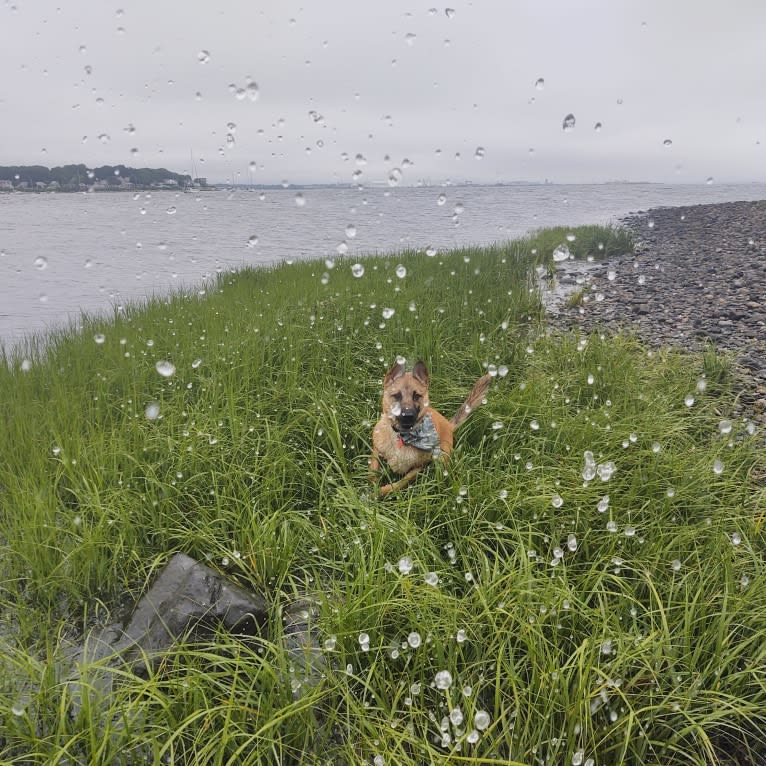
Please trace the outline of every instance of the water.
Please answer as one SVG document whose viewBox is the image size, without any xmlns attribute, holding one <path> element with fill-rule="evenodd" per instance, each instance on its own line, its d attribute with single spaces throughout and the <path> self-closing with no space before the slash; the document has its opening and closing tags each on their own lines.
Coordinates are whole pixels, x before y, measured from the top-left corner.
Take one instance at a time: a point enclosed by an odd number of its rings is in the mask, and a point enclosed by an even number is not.
<svg viewBox="0 0 766 766">
<path fill-rule="evenodd" d="M 28 333 L 61 325 L 81 314 L 108 311 L 126 301 L 164 293 L 175 287 L 200 285 L 220 272 L 244 266 L 310 258 L 332 258 L 345 251 L 349 257 L 411 248 L 438 249 L 506 240 L 543 226 L 610 222 L 632 211 L 651 207 L 766 198 L 766 184 L 734 185 L 664 185 L 660 184 L 541 185 L 341 189 L 303 189 L 302 205 L 297 205 L 295 189 L 180 194 L 168 191 L 135 196 L 127 193 L 75 194 L 0 194 L 0 343 L 12 344 Z"/>
</svg>

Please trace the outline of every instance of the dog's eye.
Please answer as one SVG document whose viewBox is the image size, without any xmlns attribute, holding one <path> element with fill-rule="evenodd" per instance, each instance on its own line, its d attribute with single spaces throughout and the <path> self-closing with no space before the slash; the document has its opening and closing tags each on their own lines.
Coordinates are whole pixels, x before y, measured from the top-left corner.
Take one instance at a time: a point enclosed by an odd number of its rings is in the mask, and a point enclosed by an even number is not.
<svg viewBox="0 0 766 766">
<path fill-rule="evenodd" d="M 422 397 L 419 393 L 415 392 L 414 394 L 413 392 L 413 398 L 415 401 L 419 401 Z"/>
<path fill-rule="evenodd" d="M 401 392 L 395 392 L 397 393 L 393 394 L 393 398 L 397 401 L 401 401 L 402 397 L 402 396 Z"/>
</svg>

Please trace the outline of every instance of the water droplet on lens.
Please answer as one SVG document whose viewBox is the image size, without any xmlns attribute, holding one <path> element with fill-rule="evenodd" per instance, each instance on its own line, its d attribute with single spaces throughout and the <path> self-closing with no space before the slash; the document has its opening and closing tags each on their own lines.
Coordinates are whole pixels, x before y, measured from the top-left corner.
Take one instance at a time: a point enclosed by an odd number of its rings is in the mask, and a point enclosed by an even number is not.
<svg viewBox="0 0 766 766">
<path fill-rule="evenodd" d="M 418 648 L 421 644 L 421 635 L 417 632 L 413 631 L 408 634 L 407 639 L 407 643 L 413 648 Z"/>
<path fill-rule="evenodd" d="M 169 206 L 171 207 L 167 208 L 166 213 L 169 215 L 173 215 L 177 212 L 177 208 L 174 206 Z"/>
<path fill-rule="evenodd" d="M 398 168 L 393 168 L 390 172 L 388 178 L 388 185 L 393 187 L 398 186 L 401 181 L 402 177 L 402 171 Z"/>
<path fill-rule="evenodd" d="M 690 407 L 694 404 L 695 400 L 694 396 L 691 394 L 687 394 L 684 399 L 684 403 L 686 407 Z"/>
<path fill-rule="evenodd" d="M 412 569 L 414 564 L 412 558 L 408 556 L 404 556 L 400 558 L 398 563 L 398 567 L 401 574 L 408 574 Z"/>
<path fill-rule="evenodd" d="M 489 713 L 483 710 L 480 710 L 475 713 L 474 718 L 474 725 L 476 729 L 481 731 L 486 729 L 490 725 L 491 719 Z"/>
<path fill-rule="evenodd" d="M 446 195 L 442 193 L 437 198 L 437 205 L 442 206 L 446 203 L 447 199 Z"/>
<path fill-rule="evenodd" d="M 583 763 L 584 755 L 584 751 L 580 750 L 576 750 L 572 757 L 572 766 L 579 766 Z"/>
<path fill-rule="evenodd" d="M 452 685 L 453 681 L 451 673 L 447 670 L 443 670 L 438 672 L 437 672 L 434 679 L 436 688 L 441 690 L 445 690 L 449 689 Z"/>
<path fill-rule="evenodd" d="M 257 245 L 259 240 L 257 235 L 251 235 L 248 239 L 247 243 L 248 247 L 253 248 Z"/>
<path fill-rule="evenodd" d="M 741 536 L 738 532 L 734 532 L 731 537 L 732 543 L 733 545 L 737 546 L 741 544 L 742 540 Z"/>
<path fill-rule="evenodd" d="M 485 156 L 485 150 L 482 146 L 478 146 L 475 151 L 474 158 L 478 160 L 482 160 Z"/>
<path fill-rule="evenodd" d="M 161 360 L 156 363 L 155 367 L 157 371 L 161 376 L 166 377 L 170 377 L 176 373 L 176 367 L 172 363 L 166 360 Z"/>
<path fill-rule="evenodd" d="M 439 583 L 439 578 L 437 572 L 429 572 L 424 575 L 424 580 L 426 584 L 436 587 Z"/>
<path fill-rule="evenodd" d="M 713 472 L 718 475 L 722 474 L 724 468 L 724 464 L 720 459 L 716 459 L 713 464 Z"/>
<path fill-rule="evenodd" d="M 552 498 L 551 503 L 554 508 L 558 508 L 562 507 L 564 501 L 563 500 L 560 495 L 556 494 L 554 494 Z"/>
<path fill-rule="evenodd" d="M 392 318 L 395 313 L 395 309 L 391 308 L 383 308 L 381 313 L 384 319 L 388 319 Z"/>
<path fill-rule="evenodd" d="M 294 200 L 297 207 L 304 207 L 306 203 L 306 199 L 302 193 L 298 192 L 295 196 Z"/>
<path fill-rule="evenodd" d="M 540 426 L 539 421 L 533 419 L 530 423 L 530 428 L 535 431 L 539 430 Z"/>
<path fill-rule="evenodd" d="M 597 122 L 596 124 L 595 122 L 594 128 L 595 132 L 600 132 L 602 128 L 603 127 L 601 122 Z"/>
<path fill-rule="evenodd" d="M 200 63 L 205 64 L 209 63 L 210 59 L 210 53 L 206 50 L 202 50 L 198 53 L 197 58 Z"/>
<path fill-rule="evenodd" d="M 575 126 L 576 121 L 575 117 L 571 112 L 565 116 L 562 123 L 562 127 L 565 132 L 569 132 L 573 130 Z"/>
<path fill-rule="evenodd" d="M 48 263 L 47 259 L 43 256 L 38 256 L 34 261 L 34 266 L 39 270 L 43 270 L 47 268 Z"/>
<path fill-rule="evenodd" d="M 407 276 L 407 270 L 405 266 L 401 264 L 396 266 L 395 272 L 396 276 L 401 279 Z"/>
<path fill-rule="evenodd" d="M 544 89 L 545 83 L 544 78 L 539 78 L 535 81 L 534 86 L 536 90 L 541 91 Z"/>
<path fill-rule="evenodd" d="M 712 177 L 708 177 L 705 182 L 708 185 L 712 185 L 714 182 L 714 178 Z"/>
<path fill-rule="evenodd" d="M 732 432 L 732 421 L 728 420 L 721 420 L 719 423 L 719 429 L 721 434 L 726 435 Z"/>
<path fill-rule="evenodd" d="M 556 247 L 553 252 L 552 255 L 554 262 L 562 262 L 567 260 L 571 258 L 571 253 L 567 245 L 563 244 Z"/>
<path fill-rule="evenodd" d="M 663 146 L 665 147 L 669 147 L 672 146 L 672 142 L 673 143 L 671 139 L 665 139 L 663 142 Z"/>
<path fill-rule="evenodd" d="M 354 277 L 359 278 L 363 276 L 365 272 L 364 266 L 360 263 L 356 263 L 351 266 L 351 272 Z"/>
<path fill-rule="evenodd" d="M 160 413 L 160 408 L 159 404 L 155 401 L 148 404 L 145 409 L 145 416 L 147 420 L 153 420 L 157 419 Z"/>
<path fill-rule="evenodd" d="M 357 233 L 356 225 L 350 224 L 345 227 L 345 235 L 349 238 L 354 238 Z"/>
</svg>

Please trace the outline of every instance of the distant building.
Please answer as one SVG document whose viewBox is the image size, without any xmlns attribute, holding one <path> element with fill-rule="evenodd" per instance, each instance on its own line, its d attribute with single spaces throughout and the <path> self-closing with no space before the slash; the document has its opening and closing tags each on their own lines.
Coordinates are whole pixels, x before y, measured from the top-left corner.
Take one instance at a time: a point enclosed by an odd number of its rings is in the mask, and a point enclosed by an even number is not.
<svg viewBox="0 0 766 766">
<path fill-rule="evenodd" d="M 198 177 L 200 178 L 194 178 L 193 180 L 193 184 L 194 186 L 205 187 L 208 185 L 207 179 L 202 177 Z"/>
</svg>

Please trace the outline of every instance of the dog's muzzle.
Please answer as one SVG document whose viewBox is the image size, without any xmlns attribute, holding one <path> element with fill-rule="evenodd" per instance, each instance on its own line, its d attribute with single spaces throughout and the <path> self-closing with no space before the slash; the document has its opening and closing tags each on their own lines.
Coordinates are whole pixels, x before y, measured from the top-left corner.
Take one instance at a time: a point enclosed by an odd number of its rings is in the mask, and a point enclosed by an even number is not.
<svg viewBox="0 0 766 766">
<path fill-rule="evenodd" d="M 413 408 L 403 408 L 397 418 L 397 423 L 399 427 L 406 430 L 411 428 L 416 424 L 418 412 Z"/>
</svg>

